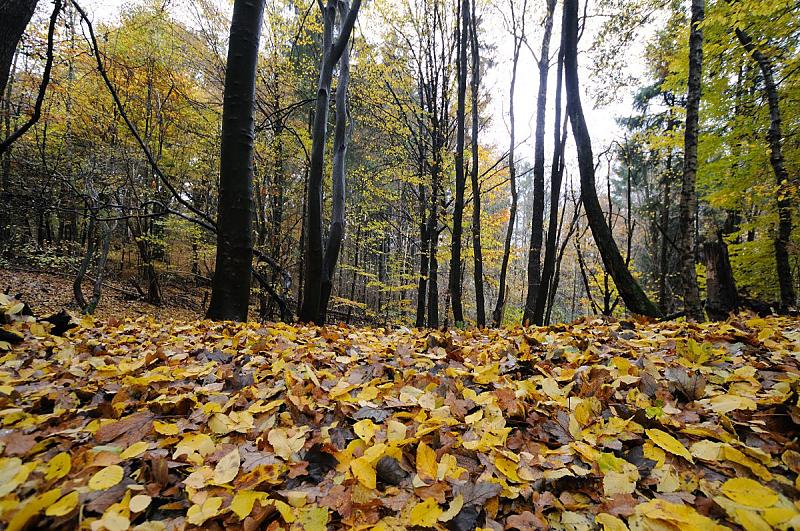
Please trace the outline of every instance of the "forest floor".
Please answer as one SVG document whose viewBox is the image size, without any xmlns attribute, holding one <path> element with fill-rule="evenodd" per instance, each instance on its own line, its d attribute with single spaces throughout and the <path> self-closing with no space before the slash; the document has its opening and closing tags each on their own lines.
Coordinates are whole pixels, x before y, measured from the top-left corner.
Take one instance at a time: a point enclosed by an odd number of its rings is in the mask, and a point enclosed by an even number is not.
<svg viewBox="0 0 800 531">
<path fill-rule="evenodd" d="M 106 318 L 117 316 L 135 317 L 149 315 L 157 319 L 167 319 L 171 318 L 193 320 L 203 315 L 202 300 L 204 290 L 188 290 L 180 286 L 162 283 L 163 304 L 159 305 L 150 304 L 132 297 L 133 288 L 128 285 L 122 285 L 113 278 L 105 280 L 100 303 L 95 313 L 97 317 Z M 19 297 L 30 306 L 36 316 L 44 316 L 64 309 L 75 314 L 80 312 L 73 295 L 73 284 L 74 276 L 55 272 L 30 269 L 0 268 L 0 290 Z M 83 283 L 83 290 L 87 297 L 92 294 L 92 282 L 88 280 Z"/>
<path fill-rule="evenodd" d="M 12 531 L 27 528 L 141 529 L 307 529 L 549 529 L 800 529 L 800 408 L 800 320 L 739 314 L 726 322 L 702 324 L 593 319 L 545 328 L 450 331 L 223 323 L 109 315 L 107 319 L 87 318 L 63 337 L 52 334 L 51 325 L 20 316 L 21 304 L 0 294 L 0 314 L 14 344 L 0 343 L 0 525 Z"/>
</svg>

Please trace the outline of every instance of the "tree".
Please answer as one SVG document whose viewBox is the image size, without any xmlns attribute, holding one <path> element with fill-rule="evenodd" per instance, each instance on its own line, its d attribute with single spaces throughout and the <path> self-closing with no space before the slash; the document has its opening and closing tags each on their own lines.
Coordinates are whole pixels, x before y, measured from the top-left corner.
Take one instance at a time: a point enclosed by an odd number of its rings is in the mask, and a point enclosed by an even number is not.
<svg viewBox="0 0 800 531">
<path fill-rule="evenodd" d="M 507 22 L 512 35 L 513 44 L 512 53 L 512 74 L 509 87 L 509 144 L 508 159 L 511 200 L 508 222 L 505 235 L 499 280 L 498 296 L 492 316 L 493 326 L 497 327 L 502 324 L 503 311 L 506 303 L 507 293 L 507 277 L 513 236 L 518 204 L 518 195 L 516 179 L 516 168 L 515 153 L 516 147 L 515 124 L 515 111 L 514 100 L 520 51 L 525 38 L 525 21 L 527 14 L 527 0 L 523 0 L 521 17 L 517 19 L 514 0 L 509 0 L 510 18 Z"/>
<path fill-rule="evenodd" d="M 545 155 L 544 148 L 545 120 L 547 93 L 547 84 L 550 65 L 549 51 L 556 0 L 547 0 L 546 5 L 547 11 L 544 23 L 544 31 L 540 55 L 537 60 L 539 75 L 539 83 L 537 96 L 533 177 L 534 181 L 530 242 L 527 269 L 527 292 L 523 322 L 532 323 L 534 319 L 534 309 L 541 279 L 540 263 L 543 234 L 544 198 L 544 171 Z"/>
<path fill-rule="evenodd" d="M 689 48 L 689 69 L 686 114 L 686 122 L 684 134 L 684 161 L 679 208 L 679 244 L 681 255 L 681 270 L 684 305 L 687 318 L 696 321 L 702 321 L 704 317 L 700 298 L 695 269 L 695 232 L 693 222 L 697 208 L 697 203 L 695 187 L 697 168 L 697 157 L 699 126 L 699 108 L 702 84 L 703 34 L 701 25 L 704 17 L 705 0 L 692 0 Z"/>
<path fill-rule="evenodd" d="M 4 97 L 16 48 L 23 34 L 35 11 L 38 0 L 4 0 L 0 5 L 0 103 Z"/>
<path fill-rule="evenodd" d="M 615 285 L 630 312 L 653 317 L 658 317 L 662 314 L 649 299 L 630 272 L 621 255 L 609 226 L 606 222 L 598 199 L 595 186 L 594 161 L 590 138 L 582 108 L 577 68 L 578 0 L 565 0 L 563 33 L 565 85 L 567 100 L 567 109 L 577 149 L 581 188 L 581 198 L 594 239 L 600 253 L 604 266 L 614 280 Z"/>
<path fill-rule="evenodd" d="M 259 44 L 265 0 L 235 0 L 231 25 L 223 107 L 217 234 L 216 267 L 212 283 L 212 293 L 207 315 L 210 319 L 246 321 L 248 314 L 253 250 L 251 212 L 252 195 L 255 91 Z"/>
<path fill-rule="evenodd" d="M 462 0 L 456 39 L 458 44 L 457 65 L 458 79 L 456 117 L 455 176 L 455 188 L 449 281 L 448 285 L 451 299 L 454 321 L 458 324 L 464 321 L 461 287 L 461 255 L 463 224 L 464 198 L 466 179 L 464 169 L 465 126 L 465 108 L 467 77 L 467 46 L 469 33 L 470 5 L 469 0 Z"/>
<path fill-rule="evenodd" d="M 774 243 L 776 266 L 780 291 L 780 304 L 784 311 L 795 306 L 795 297 L 788 248 L 792 231 L 792 206 L 789 175 L 784 162 L 783 147 L 782 119 L 777 86 L 771 62 L 756 46 L 751 37 L 743 30 L 737 27 L 735 31 L 737 38 L 746 51 L 757 64 L 763 78 L 764 90 L 769 110 L 770 124 L 767 134 L 767 140 L 770 151 L 770 164 L 773 170 L 777 184 L 778 229 L 775 234 Z"/>
<path fill-rule="evenodd" d="M 471 184 L 473 199 L 472 227 L 474 284 L 476 300 L 476 323 L 478 327 L 486 326 L 485 303 L 483 280 L 483 258 L 481 238 L 481 189 L 479 179 L 479 101 L 480 79 L 480 54 L 478 36 L 478 19 L 476 9 L 476 1 L 472 0 L 471 5 L 470 30 L 471 63 L 471 116 L 472 120 L 471 129 Z"/>
<path fill-rule="evenodd" d="M 324 320 L 323 295 L 323 286 L 325 271 L 322 230 L 322 184 L 323 178 L 329 102 L 334 67 L 341 57 L 348 43 L 362 0 L 355 0 L 346 17 L 341 20 L 338 37 L 334 40 L 333 35 L 337 11 L 336 0 L 328 0 L 327 4 L 319 3 L 323 18 L 323 47 L 319 70 L 319 77 L 312 132 L 311 164 L 309 174 L 306 205 L 307 211 L 307 231 L 305 253 L 305 283 L 303 291 L 303 301 L 299 316 L 302 321 L 321 324 Z M 344 200 L 344 187 L 338 197 L 334 194 L 334 200 Z M 344 205 L 338 207 L 343 217 Z M 333 235 L 340 238 L 343 233 Z"/>
</svg>

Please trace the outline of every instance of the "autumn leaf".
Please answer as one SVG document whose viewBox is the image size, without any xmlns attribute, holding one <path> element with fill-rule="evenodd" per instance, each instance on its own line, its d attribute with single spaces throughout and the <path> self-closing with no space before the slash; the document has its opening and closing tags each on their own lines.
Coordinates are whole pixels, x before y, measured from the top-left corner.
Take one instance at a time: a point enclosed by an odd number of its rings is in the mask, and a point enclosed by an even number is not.
<svg viewBox="0 0 800 531">
<path fill-rule="evenodd" d="M 673 454 L 684 458 L 690 462 L 694 462 L 691 454 L 682 443 L 664 431 L 656 429 L 648 429 L 644 431 L 648 437 L 657 445 L 666 451 Z"/>
<path fill-rule="evenodd" d="M 443 513 L 441 509 L 434 498 L 430 497 L 414 506 L 409 515 L 408 525 L 415 526 L 430 527 L 436 524 L 436 523 Z"/>
<path fill-rule="evenodd" d="M 241 461 L 240 454 L 238 448 L 234 448 L 231 452 L 222 457 L 215 467 L 213 476 L 212 478 L 213 482 L 219 485 L 225 484 L 230 482 L 238 475 Z"/>
<path fill-rule="evenodd" d="M 90 479 L 88 483 L 89 488 L 96 491 L 105 490 L 117 485 L 122 479 L 124 475 L 124 471 L 123 468 L 117 465 L 110 465 L 95 473 Z"/>
</svg>

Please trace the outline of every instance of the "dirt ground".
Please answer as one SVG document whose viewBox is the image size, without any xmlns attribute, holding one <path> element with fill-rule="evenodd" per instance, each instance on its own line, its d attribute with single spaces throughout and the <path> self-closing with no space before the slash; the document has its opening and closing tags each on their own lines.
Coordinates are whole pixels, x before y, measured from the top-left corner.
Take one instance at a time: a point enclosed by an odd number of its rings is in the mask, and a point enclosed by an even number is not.
<svg viewBox="0 0 800 531">
<path fill-rule="evenodd" d="M 112 316 L 133 318 L 148 314 L 159 320 L 172 318 L 187 320 L 203 318 L 203 298 L 206 290 L 199 288 L 195 291 L 171 286 L 162 286 L 164 303 L 158 307 L 139 300 L 126 300 L 126 294 L 132 289 L 116 285 L 112 279 L 106 282 L 95 315 L 104 319 Z M 73 279 L 66 275 L 30 270 L 8 269 L 0 268 L 0 290 L 13 295 L 19 294 L 21 300 L 29 304 L 36 316 L 43 316 L 64 309 L 74 315 L 78 315 L 80 311 L 73 297 Z M 92 287 L 90 282 L 85 282 L 83 291 L 87 296 L 91 293 Z"/>
</svg>

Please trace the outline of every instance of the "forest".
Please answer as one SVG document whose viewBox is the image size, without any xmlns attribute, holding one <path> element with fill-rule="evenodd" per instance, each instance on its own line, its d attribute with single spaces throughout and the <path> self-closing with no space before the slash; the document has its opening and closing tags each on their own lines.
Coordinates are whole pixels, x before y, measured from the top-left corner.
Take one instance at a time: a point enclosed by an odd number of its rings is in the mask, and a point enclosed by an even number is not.
<svg viewBox="0 0 800 531">
<path fill-rule="evenodd" d="M 158 305 L 182 304 L 199 317 L 430 327 L 569 322 L 583 316 L 636 314 L 654 317 L 722 318 L 741 306 L 763 312 L 793 312 L 799 282 L 796 219 L 798 154 L 798 17 L 795 3 L 750 0 L 702 5 L 650 0 L 604 0 L 576 6 L 513 0 L 442 2 L 432 0 L 349 5 L 283 2 L 233 4 L 242 24 L 225 3 L 151 1 L 105 6 L 8 0 L 3 8 L 2 97 L 2 207 L 0 221 L 2 268 L 57 272 L 75 285 L 69 307 L 83 314 L 101 307 L 107 283 L 128 299 Z"/>
<path fill-rule="evenodd" d="M 791 0 L 0 0 L 0 529 L 325 531 L 343 529 L 690 531 L 800 529 L 800 227 L 800 4 Z"/>
</svg>

